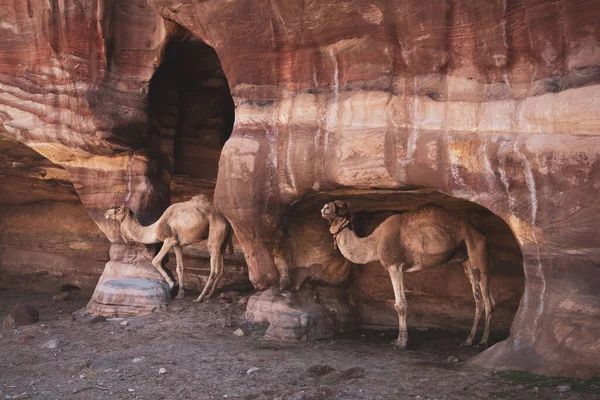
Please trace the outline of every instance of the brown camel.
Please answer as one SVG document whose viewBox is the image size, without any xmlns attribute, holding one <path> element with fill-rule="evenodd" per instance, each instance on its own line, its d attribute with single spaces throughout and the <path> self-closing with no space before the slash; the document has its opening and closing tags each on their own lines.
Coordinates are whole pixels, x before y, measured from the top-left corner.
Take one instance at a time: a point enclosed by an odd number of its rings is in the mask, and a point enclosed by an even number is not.
<svg viewBox="0 0 600 400">
<path fill-rule="evenodd" d="M 162 267 L 161 262 L 170 249 L 173 248 L 175 252 L 179 285 L 178 298 L 183 298 L 184 294 L 182 247 L 208 239 L 208 248 L 210 255 L 210 272 L 209 277 L 200 295 L 194 302 L 201 302 L 208 290 L 208 297 L 211 297 L 223 273 L 224 255 L 227 245 L 232 249 L 231 243 L 233 231 L 227 219 L 214 210 L 212 203 L 205 196 L 201 195 L 195 197 L 188 201 L 174 204 L 168 207 L 160 218 L 154 223 L 148 226 L 142 226 L 137 219 L 131 209 L 125 207 L 110 209 L 105 214 L 105 219 L 113 219 L 120 223 L 121 231 L 124 239 L 145 244 L 151 244 L 163 242 L 161 249 L 152 261 L 152 265 L 157 269 L 168 283 L 170 288 L 174 288 L 174 282 Z"/>
<path fill-rule="evenodd" d="M 416 272 L 452 261 L 461 261 L 465 272 L 471 284 L 475 302 L 475 316 L 470 334 L 461 345 L 472 345 L 482 313 L 481 305 L 482 299 L 486 317 L 484 333 L 479 345 L 487 346 L 490 322 L 495 305 L 489 286 L 487 240 L 465 220 L 451 213 L 441 206 L 428 205 L 413 212 L 392 215 L 379 225 L 369 237 L 358 238 L 352 227 L 352 216 L 347 202 L 337 200 L 326 204 L 321 211 L 323 217 L 330 221 L 330 230 L 334 238 L 334 245 L 338 246 L 343 256 L 350 261 L 357 264 L 379 261 L 388 271 L 392 282 L 395 298 L 395 306 L 399 319 L 399 335 L 394 344 L 400 348 L 407 348 L 407 330 L 406 321 L 407 305 L 402 274 Z M 466 247 L 467 255 L 462 251 Z"/>
</svg>

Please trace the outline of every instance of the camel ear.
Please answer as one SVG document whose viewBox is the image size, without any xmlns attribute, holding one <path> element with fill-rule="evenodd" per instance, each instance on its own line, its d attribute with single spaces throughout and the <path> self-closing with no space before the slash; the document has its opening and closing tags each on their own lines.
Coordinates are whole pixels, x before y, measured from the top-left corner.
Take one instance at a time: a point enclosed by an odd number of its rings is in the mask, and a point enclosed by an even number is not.
<svg viewBox="0 0 600 400">
<path fill-rule="evenodd" d="M 334 203 L 335 209 L 335 214 L 340 215 L 346 212 L 347 210 L 347 206 L 345 201 L 340 200 L 336 200 L 332 203 Z"/>
</svg>

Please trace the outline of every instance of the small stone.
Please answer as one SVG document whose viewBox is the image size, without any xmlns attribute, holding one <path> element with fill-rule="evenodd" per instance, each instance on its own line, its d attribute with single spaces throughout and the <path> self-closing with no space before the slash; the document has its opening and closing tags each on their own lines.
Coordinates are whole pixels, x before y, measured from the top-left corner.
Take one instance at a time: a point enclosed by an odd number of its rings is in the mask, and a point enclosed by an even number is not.
<svg viewBox="0 0 600 400">
<path fill-rule="evenodd" d="M 166 374 L 167 372 L 166 368 L 160 368 L 158 372 L 158 373 L 162 375 L 162 374 Z"/>
<path fill-rule="evenodd" d="M 94 316 L 87 322 L 90 324 L 92 324 L 104 322 L 106 321 L 106 318 L 103 316 Z"/>
<path fill-rule="evenodd" d="M 7 397 L 7 398 L 14 399 L 26 399 L 28 398 L 28 394 L 25 392 L 23 392 L 23 393 Z"/>
<path fill-rule="evenodd" d="M 128 391 L 130 392 L 134 392 L 135 390 L 131 388 L 129 388 Z"/>
<path fill-rule="evenodd" d="M 335 371 L 336 370 L 332 367 L 328 365 L 324 364 L 319 364 L 321 365 L 314 365 L 308 368 L 306 372 L 309 376 L 316 377 L 321 377 L 331 373 Z"/>
<path fill-rule="evenodd" d="M 256 367 L 250 367 L 252 368 L 248 369 L 246 373 L 249 375 L 260 370 L 260 368 Z"/>
<path fill-rule="evenodd" d="M 31 335 L 19 335 L 15 340 L 16 342 L 21 343 L 26 343 L 30 341 L 35 337 Z"/>
<path fill-rule="evenodd" d="M 244 331 L 242 329 L 238 328 L 237 330 L 233 332 L 233 334 L 239 337 L 244 337 L 245 335 Z"/>
<path fill-rule="evenodd" d="M 129 322 L 127 321 L 123 321 L 118 325 L 123 326 L 128 326 Z"/>
<path fill-rule="evenodd" d="M 557 391 L 562 393 L 571 391 L 571 387 L 568 385 L 560 385 L 558 386 L 557 387 Z"/>
<path fill-rule="evenodd" d="M 56 349 L 59 345 L 60 343 L 58 339 L 53 339 L 49 341 L 42 345 L 43 348 L 52 349 Z"/>
<path fill-rule="evenodd" d="M 185 310 L 185 307 L 179 306 L 173 306 L 175 307 L 170 307 L 170 310 L 173 312 L 181 312 Z"/>
<path fill-rule="evenodd" d="M 132 359 L 133 364 L 134 363 L 138 363 L 141 362 L 146 358 L 142 356 L 143 357 L 136 357 Z"/>
<path fill-rule="evenodd" d="M 95 371 L 105 371 L 110 370 L 116 368 L 119 363 L 120 359 L 114 355 L 110 355 L 103 357 L 99 358 L 94 361 L 89 365 L 89 369 Z"/>
<path fill-rule="evenodd" d="M 65 314 L 67 315 L 60 315 L 58 319 L 59 322 L 65 322 L 63 323 L 72 322 L 76 320 L 75 316 L 74 316 L 70 314 Z"/>
<path fill-rule="evenodd" d="M 16 328 L 20 326 L 33 324 L 39 321 L 39 312 L 34 308 L 30 306 L 23 304 L 16 304 L 11 310 L 9 314 L 5 318 L 2 324 L 2 328 L 12 329 Z"/>
<path fill-rule="evenodd" d="M 39 327 L 42 329 L 46 329 L 47 327 L 47 325 L 42 323 L 41 325 L 40 323 Z"/>
<path fill-rule="evenodd" d="M 447 360 L 448 363 L 455 363 L 459 361 L 458 357 L 454 355 L 452 355 L 448 357 Z"/>
<path fill-rule="evenodd" d="M 62 292 L 53 296 L 53 301 L 56 302 L 67 301 L 71 300 L 72 297 L 70 292 Z"/>
<path fill-rule="evenodd" d="M 341 372 L 340 377 L 340 379 L 351 379 L 362 378 L 365 376 L 365 372 L 364 368 L 360 367 L 352 367 Z"/>
</svg>

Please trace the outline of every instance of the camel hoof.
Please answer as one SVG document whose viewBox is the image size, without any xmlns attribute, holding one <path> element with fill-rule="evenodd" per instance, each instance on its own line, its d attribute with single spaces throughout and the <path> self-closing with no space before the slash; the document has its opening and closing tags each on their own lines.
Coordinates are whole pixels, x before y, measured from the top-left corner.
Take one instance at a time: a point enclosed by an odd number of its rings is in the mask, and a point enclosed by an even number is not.
<svg viewBox="0 0 600 400">
<path fill-rule="evenodd" d="M 488 346 L 487 342 L 483 342 L 483 341 L 481 342 L 474 347 L 478 348 L 487 348 Z"/>
<path fill-rule="evenodd" d="M 395 340 L 390 343 L 393 345 L 394 345 L 394 347 L 401 350 L 405 350 L 407 348 L 407 344 L 405 343 L 403 343 L 398 340 Z"/>
<path fill-rule="evenodd" d="M 281 279 L 279 283 L 279 288 L 281 292 L 285 292 L 290 290 L 292 285 L 289 279 Z"/>
<path fill-rule="evenodd" d="M 193 301 L 194 303 L 198 303 L 202 302 L 203 298 L 201 297 L 199 297 L 194 300 Z"/>
<path fill-rule="evenodd" d="M 179 293 L 174 297 L 177 299 L 182 299 L 184 298 L 184 294 L 183 293 Z"/>
<path fill-rule="evenodd" d="M 472 341 L 468 341 L 466 340 L 462 342 L 461 341 L 460 346 L 465 347 L 472 346 Z"/>
</svg>

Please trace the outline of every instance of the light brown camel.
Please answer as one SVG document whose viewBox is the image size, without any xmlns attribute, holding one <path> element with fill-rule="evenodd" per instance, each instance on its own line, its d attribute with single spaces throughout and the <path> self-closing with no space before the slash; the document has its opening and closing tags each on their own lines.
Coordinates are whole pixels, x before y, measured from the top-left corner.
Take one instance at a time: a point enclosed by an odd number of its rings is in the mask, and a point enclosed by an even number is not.
<svg viewBox="0 0 600 400">
<path fill-rule="evenodd" d="M 152 244 L 163 242 L 161 249 L 152 261 L 152 265 L 157 269 L 168 283 L 170 288 L 174 288 L 174 282 L 162 267 L 161 262 L 169 250 L 173 248 L 175 253 L 179 286 L 177 298 L 183 298 L 184 294 L 182 247 L 209 239 L 207 243 L 210 256 L 210 272 L 209 277 L 200 295 L 194 302 L 201 302 L 208 290 L 208 297 L 212 296 L 216 286 L 223 274 L 224 256 L 227 245 L 232 249 L 231 243 L 233 231 L 226 218 L 214 210 L 212 203 L 204 195 L 199 195 L 188 201 L 174 204 L 168 207 L 160 218 L 154 223 L 148 226 L 142 226 L 137 219 L 131 209 L 125 207 L 110 209 L 105 214 L 105 219 L 113 219 L 120 223 L 121 232 L 125 240 L 146 244 Z"/>
<path fill-rule="evenodd" d="M 322 209 L 322 216 L 330 222 L 330 231 L 333 235 L 334 241 L 344 257 L 355 264 L 364 264 L 377 260 L 388 270 L 393 286 L 395 298 L 395 306 L 399 319 L 399 335 L 394 344 L 400 348 L 407 348 L 407 328 L 406 323 L 407 305 L 403 280 L 403 272 L 410 273 L 437 266 L 450 261 L 461 261 L 465 272 L 471 284 L 475 302 L 475 315 L 471 332 L 462 345 L 472 345 L 482 313 L 482 299 L 486 317 L 484 333 L 479 345 L 487 345 L 489 334 L 489 327 L 495 305 L 489 286 L 487 245 L 485 237 L 473 228 L 471 224 L 440 206 L 428 205 L 413 212 L 392 215 L 380 224 L 370 236 L 362 238 L 357 237 L 352 226 L 352 216 L 347 202 L 337 200 L 326 204 Z M 466 254 L 462 251 L 466 247 Z"/>
</svg>

